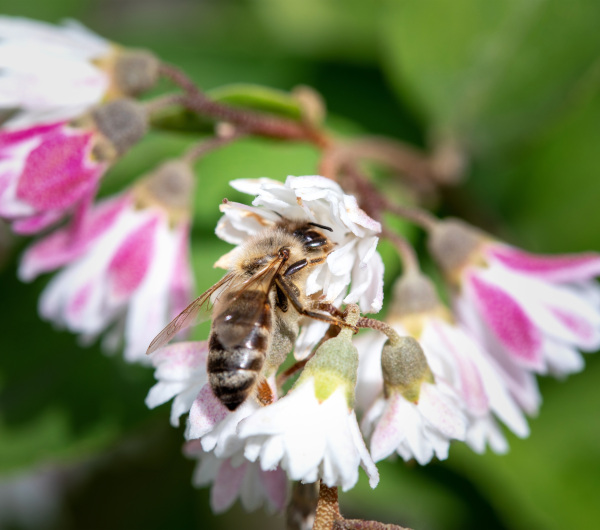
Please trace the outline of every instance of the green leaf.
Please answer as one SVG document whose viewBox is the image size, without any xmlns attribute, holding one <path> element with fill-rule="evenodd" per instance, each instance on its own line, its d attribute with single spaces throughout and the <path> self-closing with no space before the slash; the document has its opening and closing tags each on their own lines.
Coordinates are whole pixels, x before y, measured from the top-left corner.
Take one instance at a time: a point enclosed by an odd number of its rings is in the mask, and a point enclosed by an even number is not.
<svg viewBox="0 0 600 530">
<path fill-rule="evenodd" d="M 208 96 L 215 101 L 232 105 L 270 113 L 297 120 L 301 120 L 302 112 L 301 108 L 297 99 L 287 92 L 260 85 L 237 83 L 216 88 L 208 92 Z"/>
<path fill-rule="evenodd" d="M 455 136 L 476 154 L 498 153 L 507 147 L 514 146 L 536 134 L 569 106 L 572 93 L 596 63 L 600 46 L 600 34 L 597 30 L 597 21 L 600 17 L 600 4 L 594 0 L 575 0 L 571 2 L 556 0 L 502 0 L 491 2 L 472 0 L 443 1 L 389 0 L 382 27 L 388 71 L 399 92 L 409 94 L 432 130 Z"/>
</svg>

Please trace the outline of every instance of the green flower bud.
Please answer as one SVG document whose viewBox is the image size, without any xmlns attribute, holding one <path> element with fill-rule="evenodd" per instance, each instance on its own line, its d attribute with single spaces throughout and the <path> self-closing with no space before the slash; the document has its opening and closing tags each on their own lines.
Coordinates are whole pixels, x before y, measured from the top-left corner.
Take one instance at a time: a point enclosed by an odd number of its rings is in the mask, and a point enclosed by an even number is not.
<svg viewBox="0 0 600 530">
<path fill-rule="evenodd" d="M 402 337 L 397 343 L 393 343 L 388 340 L 383 347 L 381 362 L 384 381 L 384 387 L 386 398 L 393 392 L 400 392 L 408 401 L 418 402 L 421 384 L 425 382 L 434 382 L 433 376 L 427 362 L 423 351 L 418 341 L 411 337 Z"/>
<path fill-rule="evenodd" d="M 350 410 L 354 405 L 355 389 L 357 377 L 358 361 L 358 352 L 351 339 L 353 334 L 351 329 L 343 328 L 337 336 L 326 341 L 318 348 L 313 357 L 309 360 L 296 384 L 298 387 L 310 377 L 314 378 L 315 394 L 318 400 L 322 402 L 329 398 L 338 387 L 343 386 L 345 391 L 347 403 Z M 348 308 L 347 324 L 355 325 L 359 315 L 358 308 L 353 305 Z"/>
</svg>

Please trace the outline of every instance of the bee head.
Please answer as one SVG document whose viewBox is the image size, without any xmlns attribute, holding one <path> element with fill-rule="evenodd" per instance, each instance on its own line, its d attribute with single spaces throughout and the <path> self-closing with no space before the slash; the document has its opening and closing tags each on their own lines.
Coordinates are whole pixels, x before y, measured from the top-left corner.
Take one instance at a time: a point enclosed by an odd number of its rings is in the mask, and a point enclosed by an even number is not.
<svg viewBox="0 0 600 530">
<path fill-rule="evenodd" d="M 330 227 L 325 226 L 314 223 L 304 223 L 299 226 L 292 232 L 294 237 L 298 238 L 306 251 L 313 251 L 331 245 L 329 239 L 321 232 L 315 229 L 315 227 L 325 230 L 332 231 Z"/>
</svg>

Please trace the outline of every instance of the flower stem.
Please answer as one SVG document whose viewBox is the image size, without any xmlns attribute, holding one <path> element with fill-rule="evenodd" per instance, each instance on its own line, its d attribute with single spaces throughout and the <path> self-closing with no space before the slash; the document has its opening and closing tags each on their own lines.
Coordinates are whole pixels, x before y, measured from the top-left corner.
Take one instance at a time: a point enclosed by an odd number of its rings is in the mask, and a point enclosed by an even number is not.
<svg viewBox="0 0 600 530">
<path fill-rule="evenodd" d="M 382 235 L 393 243 L 402 261 L 405 274 L 420 273 L 420 268 L 418 258 L 415 249 L 407 239 L 392 231 L 388 228 L 384 226 L 382 231 Z"/>
<path fill-rule="evenodd" d="M 279 139 L 305 141 L 313 144 L 323 149 L 330 144 L 330 140 L 323 132 L 312 127 L 305 123 L 300 123 L 290 120 L 232 106 L 211 100 L 206 94 L 202 92 L 190 78 L 181 70 L 171 65 L 163 63 L 160 70 L 162 75 L 170 80 L 184 90 L 185 94 L 180 95 L 178 103 L 193 111 L 216 120 L 225 121 L 236 125 L 239 130 L 247 133 Z"/>
<path fill-rule="evenodd" d="M 313 530 L 331 530 L 336 519 L 341 519 L 339 508 L 337 487 L 330 488 L 320 481 L 319 500 L 317 506 L 315 520 L 313 527 Z"/>
<path fill-rule="evenodd" d="M 215 137 L 205 140 L 204 140 L 192 146 L 183 156 L 186 161 L 193 163 L 208 153 L 234 142 L 245 135 L 235 133 L 227 136 Z"/>
<path fill-rule="evenodd" d="M 391 213 L 408 220 L 416 224 L 429 231 L 437 225 L 439 221 L 435 216 L 422 208 L 395 204 L 387 200 L 386 199 L 384 208 Z"/>
<path fill-rule="evenodd" d="M 347 163 L 355 163 L 363 159 L 374 161 L 400 173 L 412 181 L 416 188 L 431 190 L 436 184 L 436 177 L 429 157 L 413 147 L 399 141 L 383 137 L 373 136 L 375 137 L 364 137 L 353 141 L 335 144 L 325 153 L 322 163 L 324 174 L 331 178 L 342 170 L 343 166 Z"/>
<path fill-rule="evenodd" d="M 394 345 L 398 344 L 401 338 L 398 334 L 392 327 L 387 324 L 383 322 L 378 320 L 365 317 L 361 317 L 358 321 L 356 325 L 360 328 L 369 328 L 374 329 L 383 333 L 389 338 L 391 344 Z"/>
</svg>

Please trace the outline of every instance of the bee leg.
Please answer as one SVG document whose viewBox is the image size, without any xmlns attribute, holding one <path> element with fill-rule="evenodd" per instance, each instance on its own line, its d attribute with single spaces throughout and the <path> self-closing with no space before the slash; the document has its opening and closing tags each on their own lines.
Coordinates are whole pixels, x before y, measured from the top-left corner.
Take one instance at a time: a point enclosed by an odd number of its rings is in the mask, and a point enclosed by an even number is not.
<svg viewBox="0 0 600 530">
<path fill-rule="evenodd" d="M 263 376 L 257 385 L 256 392 L 256 398 L 262 406 L 266 406 L 272 404 L 275 400 L 275 396 L 274 396 L 270 386 L 267 381 Z"/>
<path fill-rule="evenodd" d="M 358 327 L 348 324 L 342 319 L 334 316 L 330 314 L 313 311 L 306 308 L 301 304 L 294 290 L 279 273 L 275 278 L 276 285 L 282 290 L 294 307 L 301 315 L 342 327 L 346 327 L 352 329 L 356 334 L 358 331 Z"/>
</svg>

